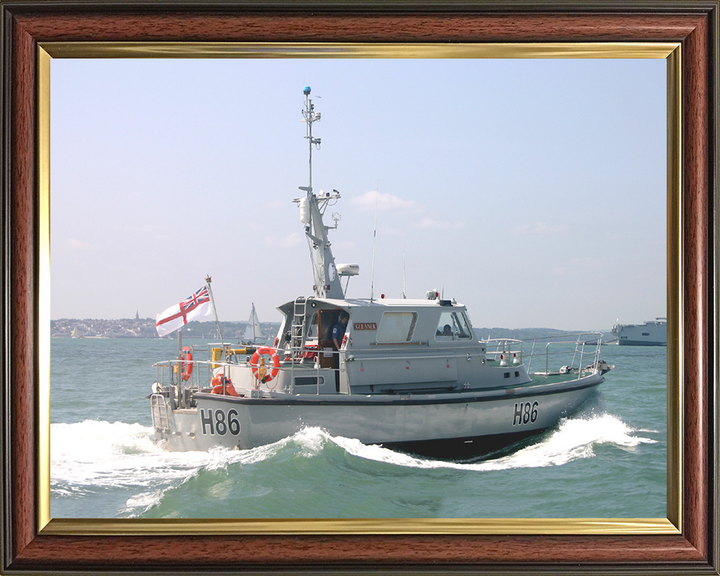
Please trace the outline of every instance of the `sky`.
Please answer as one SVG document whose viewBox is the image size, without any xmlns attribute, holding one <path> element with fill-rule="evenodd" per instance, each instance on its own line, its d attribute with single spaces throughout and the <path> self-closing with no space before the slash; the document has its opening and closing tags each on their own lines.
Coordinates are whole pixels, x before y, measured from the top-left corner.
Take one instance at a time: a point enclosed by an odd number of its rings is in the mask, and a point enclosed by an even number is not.
<svg viewBox="0 0 720 576">
<path fill-rule="evenodd" d="M 308 179 L 308 150 L 302 118 L 303 88 L 309 85 L 322 120 L 313 126 L 322 146 L 312 154 L 314 189 L 339 190 L 342 197 L 326 214 L 339 214 L 338 229 L 329 232 L 336 263 L 359 263 L 361 275 L 350 279 L 347 297 L 369 297 L 372 283 L 375 295 L 421 297 L 432 288 L 466 305 L 474 327 L 542 327 L 575 330 L 609 329 L 615 322 L 638 323 L 666 315 L 666 68 L 665 60 L 361 59 L 53 59 L 51 69 L 51 318 L 152 318 L 201 287 L 209 273 L 220 321 L 247 320 L 254 302 L 261 322 L 280 321 L 277 305 L 313 293 L 309 249 L 295 203 Z M 377 229 L 373 277 L 373 229 Z"/>
</svg>

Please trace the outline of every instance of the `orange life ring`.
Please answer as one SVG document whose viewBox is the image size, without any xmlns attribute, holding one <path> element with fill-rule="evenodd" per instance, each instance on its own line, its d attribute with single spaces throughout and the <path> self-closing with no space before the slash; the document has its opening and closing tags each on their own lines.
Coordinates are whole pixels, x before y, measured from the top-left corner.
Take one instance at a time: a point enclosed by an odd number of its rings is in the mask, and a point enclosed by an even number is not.
<svg viewBox="0 0 720 576">
<path fill-rule="evenodd" d="M 185 366 L 182 373 L 182 378 L 186 381 L 190 379 L 193 369 L 193 360 L 192 351 L 190 347 L 184 347 L 181 354 L 180 359 L 181 364 Z"/>
<path fill-rule="evenodd" d="M 231 396 L 239 397 L 240 396 L 237 392 L 234 386 L 230 380 L 222 375 L 218 374 L 212 379 L 211 383 L 213 387 L 211 394 L 223 394 Z"/>
<path fill-rule="evenodd" d="M 276 351 L 269 347 L 265 346 L 257 349 L 250 360 L 251 369 L 254 377 L 264 383 L 266 383 L 274 379 L 279 372 L 280 366 L 280 361 Z M 265 360 L 265 356 L 269 356 L 272 363 L 272 370 L 268 371 L 269 364 L 266 365 Z"/>
</svg>

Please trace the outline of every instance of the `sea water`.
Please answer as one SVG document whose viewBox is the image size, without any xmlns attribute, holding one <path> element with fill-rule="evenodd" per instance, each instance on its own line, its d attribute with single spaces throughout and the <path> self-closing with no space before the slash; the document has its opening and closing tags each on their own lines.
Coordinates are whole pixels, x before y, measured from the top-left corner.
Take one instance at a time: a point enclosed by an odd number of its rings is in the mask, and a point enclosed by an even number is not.
<svg viewBox="0 0 720 576">
<path fill-rule="evenodd" d="M 442 461 L 364 445 L 354 439 L 332 436 L 320 428 L 308 428 L 276 443 L 245 451 L 215 449 L 205 452 L 168 452 L 155 445 L 148 396 L 156 374 L 153 362 L 176 357 L 176 342 L 169 339 L 51 339 L 51 517 L 58 518 L 447 518 L 666 517 L 667 432 L 666 393 L 666 348 L 603 346 L 602 358 L 616 367 L 586 404 L 547 431 L 489 455 L 468 460 Z M 186 345 L 202 342 L 184 339 Z"/>
</svg>

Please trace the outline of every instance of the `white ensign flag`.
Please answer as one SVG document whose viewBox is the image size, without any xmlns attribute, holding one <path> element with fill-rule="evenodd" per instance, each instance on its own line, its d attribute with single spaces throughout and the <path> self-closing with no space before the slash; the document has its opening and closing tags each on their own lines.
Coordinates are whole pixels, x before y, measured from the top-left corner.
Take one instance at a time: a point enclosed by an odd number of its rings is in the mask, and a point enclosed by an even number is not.
<svg viewBox="0 0 720 576">
<path fill-rule="evenodd" d="M 206 317 L 213 313 L 211 301 L 207 285 L 206 285 L 191 296 L 178 304 L 171 306 L 156 317 L 156 329 L 160 337 L 164 336 L 182 327 L 190 321 Z"/>
</svg>

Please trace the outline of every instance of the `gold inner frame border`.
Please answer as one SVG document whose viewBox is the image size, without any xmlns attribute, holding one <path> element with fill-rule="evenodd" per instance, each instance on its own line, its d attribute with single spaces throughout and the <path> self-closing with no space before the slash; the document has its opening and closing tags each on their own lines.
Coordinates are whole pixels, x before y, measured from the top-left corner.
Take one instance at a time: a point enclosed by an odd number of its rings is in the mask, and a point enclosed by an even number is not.
<svg viewBox="0 0 720 576">
<path fill-rule="evenodd" d="M 459 534 L 555 535 L 561 534 L 604 535 L 680 534 L 682 530 L 682 433 L 683 383 L 681 379 L 683 361 L 680 333 L 682 326 L 682 285 L 681 204 L 682 184 L 681 44 L 676 42 L 487 43 L 428 44 L 324 43 L 42 42 L 38 44 L 38 130 L 37 155 L 39 226 L 38 354 L 39 358 L 38 426 L 38 530 L 42 535 L 144 535 L 233 534 L 276 535 L 284 534 L 333 535 L 378 534 L 382 535 Z M 130 519 L 52 519 L 50 512 L 50 133 L 51 62 L 53 58 L 430 58 L 550 58 L 667 59 L 667 296 L 668 339 L 667 354 L 667 518 L 638 518 L 398 519 L 193 519 L 171 520 Z"/>
</svg>

